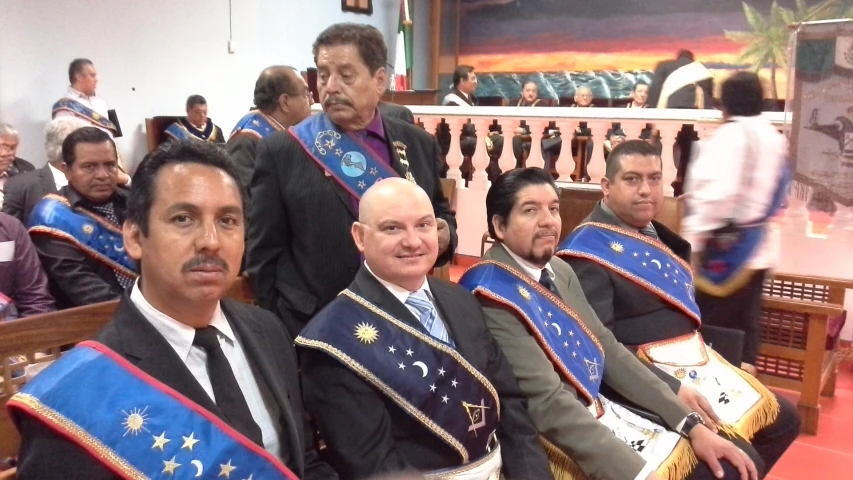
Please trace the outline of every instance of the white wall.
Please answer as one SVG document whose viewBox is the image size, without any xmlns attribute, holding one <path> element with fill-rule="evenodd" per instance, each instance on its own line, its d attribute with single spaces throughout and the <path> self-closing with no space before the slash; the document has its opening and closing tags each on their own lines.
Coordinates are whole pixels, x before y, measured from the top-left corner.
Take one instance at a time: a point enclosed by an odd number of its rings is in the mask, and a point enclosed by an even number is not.
<svg viewBox="0 0 853 480">
<path fill-rule="evenodd" d="M 38 165 L 45 164 L 42 129 L 50 116 L 51 105 L 68 89 L 67 65 L 75 57 L 89 57 L 98 69 L 100 82 L 98 92 L 118 114 L 124 135 L 117 143 L 128 164 L 136 164 L 145 153 L 144 118 L 159 115 L 182 115 L 186 96 L 201 93 L 208 101 L 211 118 L 227 133 L 252 104 L 254 83 L 260 70 L 271 64 L 288 64 L 302 70 L 314 65 L 310 47 L 318 33 L 331 24 L 344 21 L 373 24 L 383 32 L 389 45 L 389 58 L 393 59 L 399 8 L 398 0 L 374 0 L 374 14 L 370 16 L 341 12 L 341 0 L 231 0 L 232 31 L 237 53 L 228 54 L 229 24 L 229 0 L 125 0 L 74 2 L 59 0 L 0 0 L 0 120 L 15 125 L 23 135 L 18 155 Z"/>
</svg>

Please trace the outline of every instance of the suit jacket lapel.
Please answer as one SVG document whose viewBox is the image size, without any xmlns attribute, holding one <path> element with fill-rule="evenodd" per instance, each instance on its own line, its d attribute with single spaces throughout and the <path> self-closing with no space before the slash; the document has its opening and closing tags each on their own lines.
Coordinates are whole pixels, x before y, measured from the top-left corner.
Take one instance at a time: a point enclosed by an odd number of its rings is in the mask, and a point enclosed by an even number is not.
<svg viewBox="0 0 853 480">
<path fill-rule="evenodd" d="M 411 311 L 392 294 L 362 265 L 353 283 L 352 290 L 372 303 L 377 307 L 390 315 L 396 319 L 402 321 L 411 326 L 428 335 L 424 327 L 414 316 Z"/>
<path fill-rule="evenodd" d="M 159 381 L 179 392 L 200 406 L 210 411 L 225 421 L 222 413 L 198 382 L 166 339 L 146 320 L 142 314 L 132 303 L 126 295 L 121 301 L 114 317 L 123 352 L 119 352 L 133 364 Z"/>
<path fill-rule="evenodd" d="M 500 242 L 492 246 L 487 255 L 496 261 L 506 264 L 524 274 L 526 274 L 523 269 L 509 254 L 504 246 Z M 570 292 L 569 287 L 572 281 L 572 279 L 564 275 L 557 269 L 552 268 L 555 276 L 555 285 L 564 303 L 569 299 Z M 555 256 L 549 263 L 555 261 Z M 538 282 L 538 278 L 533 280 Z"/>
<path fill-rule="evenodd" d="M 47 163 L 41 170 L 39 174 L 41 183 L 44 190 L 51 193 L 55 193 L 58 191 L 58 187 L 55 182 L 53 176 L 52 171 Z"/>
<path fill-rule="evenodd" d="M 253 318 L 238 316 L 229 304 L 231 300 L 223 300 L 221 304 L 227 320 L 239 337 L 240 343 L 247 357 L 256 371 L 259 372 L 281 410 L 281 414 L 284 420 L 283 433 L 289 444 L 292 457 L 298 466 L 297 471 L 304 472 L 303 440 L 297 427 L 296 418 L 292 410 L 286 387 L 281 376 L 283 372 L 274 370 L 272 366 L 274 362 L 274 352 L 263 332 Z"/>
<path fill-rule="evenodd" d="M 451 338 L 455 344 L 457 349 L 466 359 L 475 358 L 474 352 L 469 351 L 474 341 L 470 336 L 470 329 L 459 323 L 467 320 L 453 314 L 454 301 L 444 288 L 434 286 L 439 282 L 427 277 L 430 284 L 430 289 L 435 299 L 436 306 L 441 318 L 449 332 Z"/>
</svg>

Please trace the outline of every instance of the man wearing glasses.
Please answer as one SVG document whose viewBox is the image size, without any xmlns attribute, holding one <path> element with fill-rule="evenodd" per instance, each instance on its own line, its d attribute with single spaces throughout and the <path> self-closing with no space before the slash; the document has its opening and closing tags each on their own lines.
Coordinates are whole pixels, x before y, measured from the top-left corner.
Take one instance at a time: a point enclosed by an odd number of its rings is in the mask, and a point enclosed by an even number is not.
<svg viewBox="0 0 853 480">
<path fill-rule="evenodd" d="M 116 186 L 119 171 L 115 144 L 109 134 L 95 127 L 83 127 L 69 134 L 62 144 L 62 153 L 68 185 L 60 189 L 57 194 L 49 194 L 35 206 L 28 223 L 30 233 L 44 267 L 48 273 L 50 290 L 55 299 L 58 309 L 80 306 L 117 299 L 137 276 L 137 265 L 125 252 L 121 230 L 125 218 L 127 191 Z"/>
</svg>

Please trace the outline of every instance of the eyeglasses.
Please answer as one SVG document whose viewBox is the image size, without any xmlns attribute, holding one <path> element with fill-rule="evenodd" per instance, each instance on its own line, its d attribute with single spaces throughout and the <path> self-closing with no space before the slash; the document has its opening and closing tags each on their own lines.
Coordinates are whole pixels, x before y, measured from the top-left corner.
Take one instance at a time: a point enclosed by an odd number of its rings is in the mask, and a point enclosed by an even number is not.
<svg viewBox="0 0 853 480">
<path fill-rule="evenodd" d="M 288 93 L 286 94 L 295 97 L 301 97 L 299 96 L 306 97 L 308 100 L 309 104 L 313 104 L 313 94 L 309 91 L 311 90 L 307 90 L 303 92 L 293 93 Z"/>
</svg>

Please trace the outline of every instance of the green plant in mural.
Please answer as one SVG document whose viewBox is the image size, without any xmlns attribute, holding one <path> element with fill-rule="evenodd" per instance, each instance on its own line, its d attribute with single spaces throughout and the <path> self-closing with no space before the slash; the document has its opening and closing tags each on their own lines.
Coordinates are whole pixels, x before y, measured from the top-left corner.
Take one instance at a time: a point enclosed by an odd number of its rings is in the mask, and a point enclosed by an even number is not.
<svg viewBox="0 0 853 480">
<path fill-rule="evenodd" d="M 770 69 L 770 94 L 773 99 L 778 99 L 776 76 L 776 68 L 786 68 L 788 59 L 787 48 L 790 31 L 789 26 L 800 22 L 853 17 L 853 7 L 850 0 L 826 0 L 810 7 L 805 0 L 796 0 L 795 10 L 781 7 L 774 1 L 767 16 L 764 16 L 748 3 L 743 2 L 744 14 L 751 31 L 725 31 L 726 38 L 747 46 L 736 62 L 743 64 L 750 64 L 755 72 L 765 67 Z"/>
</svg>

